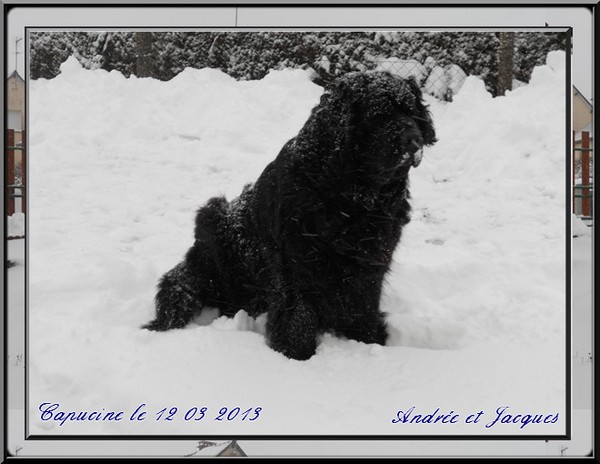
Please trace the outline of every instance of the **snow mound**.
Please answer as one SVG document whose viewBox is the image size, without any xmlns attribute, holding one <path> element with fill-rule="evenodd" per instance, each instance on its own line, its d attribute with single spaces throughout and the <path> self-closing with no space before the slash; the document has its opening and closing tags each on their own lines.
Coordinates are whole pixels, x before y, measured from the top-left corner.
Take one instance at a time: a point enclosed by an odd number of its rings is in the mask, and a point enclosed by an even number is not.
<svg viewBox="0 0 600 464">
<path fill-rule="evenodd" d="M 378 65 L 375 71 L 385 71 L 402 78 L 414 77 L 418 85 L 421 86 L 427 74 L 427 68 L 419 62 L 415 60 L 405 60 L 393 57 L 387 59 Z"/>
<path fill-rule="evenodd" d="M 556 74 L 564 73 L 566 69 L 565 53 L 562 51 L 552 51 L 548 53 L 546 61 L 547 66 L 551 68 Z"/>
<path fill-rule="evenodd" d="M 9 237 L 16 236 L 23 236 L 25 232 L 25 215 L 22 213 L 15 213 L 10 216 L 8 216 L 7 221 L 7 228 Z"/>
<path fill-rule="evenodd" d="M 80 72 L 83 68 L 79 62 L 74 56 L 70 56 L 69 58 L 60 65 L 60 71 L 63 77 L 70 76 L 74 75 Z"/>
<path fill-rule="evenodd" d="M 573 237 L 587 236 L 591 236 L 591 228 L 586 225 L 582 219 L 577 216 L 573 214 L 572 217 L 572 233 Z"/>
<path fill-rule="evenodd" d="M 467 77 L 466 73 L 457 65 L 451 65 L 443 69 L 441 66 L 435 66 L 431 71 L 425 83 L 423 88 L 425 92 L 439 99 L 448 99 L 447 96 L 451 98 L 459 92 L 463 85 Z"/>
</svg>

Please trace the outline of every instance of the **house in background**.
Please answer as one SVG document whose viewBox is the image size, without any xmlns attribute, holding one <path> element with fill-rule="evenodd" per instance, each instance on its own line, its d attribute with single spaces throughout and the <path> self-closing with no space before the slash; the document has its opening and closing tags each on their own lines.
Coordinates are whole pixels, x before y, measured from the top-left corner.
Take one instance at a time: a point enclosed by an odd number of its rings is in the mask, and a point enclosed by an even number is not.
<svg viewBox="0 0 600 464">
<path fill-rule="evenodd" d="M 583 130 L 586 126 L 590 125 L 592 121 L 593 107 L 591 102 L 573 85 L 573 100 L 572 104 L 573 108 L 573 130 L 576 132 Z"/>
<path fill-rule="evenodd" d="M 245 457 L 247 456 L 235 439 L 234 441 L 232 441 L 226 446 L 218 452 L 217 457 Z"/>
<path fill-rule="evenodd" d="M 197 449 L 194 453 L 185 456 L 188 457 L 245 457 L 247 456 L 239 445 L 236 440 L 220 442 L 215 442 L 202 440 L 198 442 Z"/>
<path fill-rule="evenodd" d="M 593 106 L 591 102 L 573 85 L 573 99 L 572 103 L 573 111 L 573 130 L 575 133 L 575 148 L 581 148 L 582 132 L 589 132 L 590 136 L 590 148 L 593 148 L 593 134 L 592 130 Z M 580 152 L 576 152 L 575 156 L 577 160 L 580 159 Z"/>
<path fill-rule="evenodd" d="M 14 140 L 10 143 L 18 147 L 24 144 L 23 130 L 25 129 L 25 81 L 16 70 L 6 79 L 6 113 L 7 119 L 6 124 L 6 128 L 14 131 Z M 5 155 L 5 166 L 10 166 L 6 180 L 8 184 L 18 185 L 23 186 L 25 181 L 23 169 L 24 154 L 22 150 L 18 149 L 13 149 L 6 146 L 4 151 Z M 25 212 L 23 200 L 23 188 L 14 188 L 8 192 L 10 198 L 6 204 L 6 214 L 11 215 L 15 212 Z M 16 198 L 11 195 L 18 195 Z"/>
<path fill-rule="evenodd" d="M 573 101 L 572 101 L 573 113 L 574 161 L 573 159 L 574 179 L 574 191 L 573 212 L 580 217 L 585 218 L 585 222 L 590 226 L 593 214 L 593 132 L 592 128 L 593 110 L 593 106 L 591 102 L 585 98 L 577 88 L 573 85 Z M 587 179 L 583 179 L 583 172 L 584 164 L 581 162 L 587 159 L 588 171 Z M 587 146 L 583 146 L 583 132 L 588 132 L 588 141 Z M 586 151 L 580 150 L 587 147 Z"/>
<path fill-rule="evenodd" d="M 25 128 L 25 83 L 23 79 L 16 70 L 8 77 L 6 84 L 7 88 L 7 129 L 13 129 L 19 132 L 16 142 L 21 142 L 20 135 L 20 131 Z"/>
</svg>

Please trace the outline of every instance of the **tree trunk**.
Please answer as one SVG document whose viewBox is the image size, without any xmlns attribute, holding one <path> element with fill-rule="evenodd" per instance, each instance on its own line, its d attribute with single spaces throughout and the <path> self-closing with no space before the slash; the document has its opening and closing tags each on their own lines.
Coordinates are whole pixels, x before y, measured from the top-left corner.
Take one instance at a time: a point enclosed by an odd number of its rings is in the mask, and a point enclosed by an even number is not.
<svg viewBox="0 0 600 464">
<path fill-rule="evenodd" d="M 514 40 L 514 32 L 501 32 L 499 35 L 500 42 L 499 46 L 498 63 L 497 95 L 500 96 L 504 95 L 507 90 L 512 90 L 513 70 Z"/>
<path fill-rule="evenodd" d="M 154 62 L 152 52 L 153 33 L 149 32 L 135 32 L 135 39 L 136 63 L 136 77 L 153 77 L 154 73 Z"/>
</svg>

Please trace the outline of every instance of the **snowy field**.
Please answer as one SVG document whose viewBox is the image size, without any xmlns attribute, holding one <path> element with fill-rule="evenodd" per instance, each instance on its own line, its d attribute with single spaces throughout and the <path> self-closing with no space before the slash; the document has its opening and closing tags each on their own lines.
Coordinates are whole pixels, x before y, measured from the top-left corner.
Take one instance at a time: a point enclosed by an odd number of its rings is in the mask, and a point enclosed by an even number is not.
<svg viewBox="0 0 600 464">
<path fill-rule="evenodd" d="M 125 77 L 116 72 L 86 71 L 70 58 L 57 78 L 30 82 L 29 241 L 29 433 L 38 434 L 282 435 L 555 435 L 565 433 L 566 280 L 565 149 L 565 55 L 553 51 L 547 65 L 536 68 L 529 84 L 493 100 L 481 80 L 469 76 L 451 104 L 427 97 L 440 142 L 426 150 L 422 164 L 411 172 L 413 219 L 404 232 L 382 302 L 392 336 L 385 347 L 322 335 L 316 355 L 304 363 L 288 359 L 265 346 L 264 316 L 254 320 L 242 311 L 230 320 L 210 311 L 184 329 L 155 334 L 138 328 L 154 315 L 153 299 L 158 278 L 180 261 L 193 240 L 194 211 L 213 195 L 224 194 L 231 200 L 274 158 L 283 144 L 296 134 L 324 90 L 310 81 L 307 70 L 274 71 L 259 81 L 238 82 L 219 71 L 187 69 L 169 82 Z M 114 413 L 121 420 L 62 420 L 57 411 Z M 413 414 L 447 415 L 447 423 L 401 423 L 397 418 L 414 406 Z M 492 422 L 504 406 L 516 423 Z M 546 421 L 526 423 L 537 414 Z"/>
</svg>

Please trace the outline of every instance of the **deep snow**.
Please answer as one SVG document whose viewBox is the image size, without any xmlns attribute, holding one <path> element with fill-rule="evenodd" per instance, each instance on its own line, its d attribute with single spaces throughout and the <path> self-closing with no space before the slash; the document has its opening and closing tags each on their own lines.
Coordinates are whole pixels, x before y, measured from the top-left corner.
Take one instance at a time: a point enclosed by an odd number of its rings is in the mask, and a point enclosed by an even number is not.
<svg viewBox="0 0 600 464">
<path fill-rule="evenodd" d="M 306 362 L 291 361 L 265 346 L 263 316 L 254 321 L 242 312 L 230 320 L 209 312 L 184 329 L 158 334 L 138 329 L 152 316 L 155 285 L 160 275 L 179 261 L 192 242 L 194 210 L 212 196 L 223 193 L 231 200 L 273 159 L 284 142 L 296 134 L 323 91 L 301 70 L 274 71 L 259 81 L 238 82 L 215 70 L 186 70 L 169 82 L 124 77 L 116 72 L 84 71 L 73 58 L 65 62 L 57 79 L 30 82 L 29 305 L 29 411 L 31 434 L 349 435 L 486 434 L 563 434 L 565 429 L 566 218 L 565 191 L 566 166 L 564 53 L 552 52 L 547 65 L 535 69 L 530 83 L 494 100 L 479 79 L 469 76 L 451 104 L 428 98 L 440 142 L 426 150 L 422 164 L 411 173 L 413 217 L 397 250 L 381 307 L 387 312 L 392 337 L 385 348 L 323 335 L 316 355 Z M 126 418 L 142 403 L 148 413 L 144 421 L 41 421 L 40 404 L 59 403 L 63 411 L 124 411 Z M 398 424 L 391 421 L 412 406 L 424 414 L 436 411 L 460 414 L 456 424 Z M 514 414 L 559 415 L 556 423 L 486 425 L 504 405 Z M 256 420 L 214 421 L 221 407 L 260 410 Z M 186 421 L 183 417 L 191 408 L 209 407 L 206 419 Z M 479 424 L 466 424 L 467 415 L 485 411 Z M 173 406 L 179 408 L 172 421 L 164 420 Z M 168 408 L 157 422 L 156 412 Z"/>
</svg>

